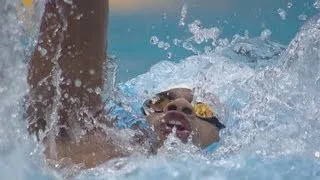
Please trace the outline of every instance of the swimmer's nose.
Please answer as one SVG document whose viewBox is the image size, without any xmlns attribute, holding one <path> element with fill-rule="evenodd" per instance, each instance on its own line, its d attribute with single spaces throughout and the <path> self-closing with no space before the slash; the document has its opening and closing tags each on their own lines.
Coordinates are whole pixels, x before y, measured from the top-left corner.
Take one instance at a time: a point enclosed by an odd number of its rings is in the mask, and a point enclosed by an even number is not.
<svg viewBox="0 0 320 180">
<path fill-rule="evenodd" d="M 191 104 L 186 100 L 182 98 L 178 98 L 180 99 L 177 99 L 169 103 L 165 106 L 164 111 L 165 113 L 173 111 L 178 112 L 180 112 L 186 115 L 192 115 L 193 113 L 193 108 Z"/>
</svg>

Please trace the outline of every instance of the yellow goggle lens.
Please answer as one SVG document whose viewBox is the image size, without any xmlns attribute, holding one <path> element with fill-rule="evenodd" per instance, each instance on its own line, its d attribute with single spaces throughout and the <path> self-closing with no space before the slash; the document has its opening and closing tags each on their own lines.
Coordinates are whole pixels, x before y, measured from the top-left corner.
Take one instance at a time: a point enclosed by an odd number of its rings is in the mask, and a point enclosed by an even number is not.
<svg viewBox="0 0 320 180">
<path fill-rule="evenodd" d="M 33 0 L 22 0 L 23 3 L 25 7 L 31 9 L 29 8 L 33 8 L 32 7 Z"/>
<path fill-rule="evenodd" d="M 203 103 L 196 103 L 194 106 L 194 111 L 197 116 L 203 118 L 210 118 L 214 117 L 214 114 L 211 109 L 207 104 Z"/>
</svg>

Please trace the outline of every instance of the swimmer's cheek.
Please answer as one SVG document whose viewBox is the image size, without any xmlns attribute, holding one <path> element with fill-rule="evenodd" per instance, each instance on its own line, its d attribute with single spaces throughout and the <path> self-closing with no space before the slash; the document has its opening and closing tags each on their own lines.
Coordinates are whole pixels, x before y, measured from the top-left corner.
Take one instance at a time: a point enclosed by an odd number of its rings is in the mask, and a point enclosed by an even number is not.
<svg viewBox="0 0 320 180">
<path fill-rule="evenodd" d="M 198 121 L 197 122 L 197 127 L 199 130 L 198 134 L 196 135 L 199 136 L 195 139 L 197 139 L 197 142 L 193 144 L 196 144 L 202 148 L 202 149 L 207 147 L 212 144 L 219 141 L 220 139 L 219 133 L 219 129 L 217 127 L 213 126 L 210 124 L 206 122 L 200 120 Z"/>
</svg>

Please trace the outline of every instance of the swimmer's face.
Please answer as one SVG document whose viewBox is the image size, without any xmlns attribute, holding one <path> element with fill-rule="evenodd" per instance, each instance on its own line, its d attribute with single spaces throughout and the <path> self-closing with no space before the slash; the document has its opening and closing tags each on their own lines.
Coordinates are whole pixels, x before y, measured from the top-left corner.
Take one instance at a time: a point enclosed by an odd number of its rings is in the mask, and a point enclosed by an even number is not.
<svg viewBox="0 0 320 180">
<path fill-rule="evenodd" d="M 176 135 L 183 143 L 187 143 L 190 138 L 193 144 L 202 148 L 204 148 L 213 143 L 219 140 L 219 129 L 224 127 L 219 121 L 218 127 L 213 123 L 198 116 L 195 111 L 194 107 L 191 103 L 193 99 L 193 95 L 190 89 L 177 88 L 179 89 L 173 89 L 160 93 L 154 98 L 146 101 L 143 109 L 146 113 L 146 118 L 151 128 L 155 133 L 161 146 L 164 141 L 170 133 L 174 133 L 173 132 L 174 127 Z"/>
</svg>

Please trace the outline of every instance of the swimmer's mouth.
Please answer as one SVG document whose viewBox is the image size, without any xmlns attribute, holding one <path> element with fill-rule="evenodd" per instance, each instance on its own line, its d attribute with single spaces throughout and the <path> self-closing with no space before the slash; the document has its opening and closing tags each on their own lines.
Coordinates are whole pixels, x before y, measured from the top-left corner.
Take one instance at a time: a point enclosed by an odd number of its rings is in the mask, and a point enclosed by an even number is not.
<svg viewBox="0 0 320 180">
<path fill-rule="evenodd" d="M 191 127 L 189 122 L 185 116 L 184 114 L 177 112 L 169 112 L 164 115 L 164 120 L 165 121 L 161 122 L 160 128 L 161 126 L 161 133 L 163 133 L 163 135 L 167 137 L 169 134 L 173 132 L 173 128 L 175 127 L 177 136 L 183 143 L 187 143 L 189 135 L 191 134 Z"/>
</svg>

